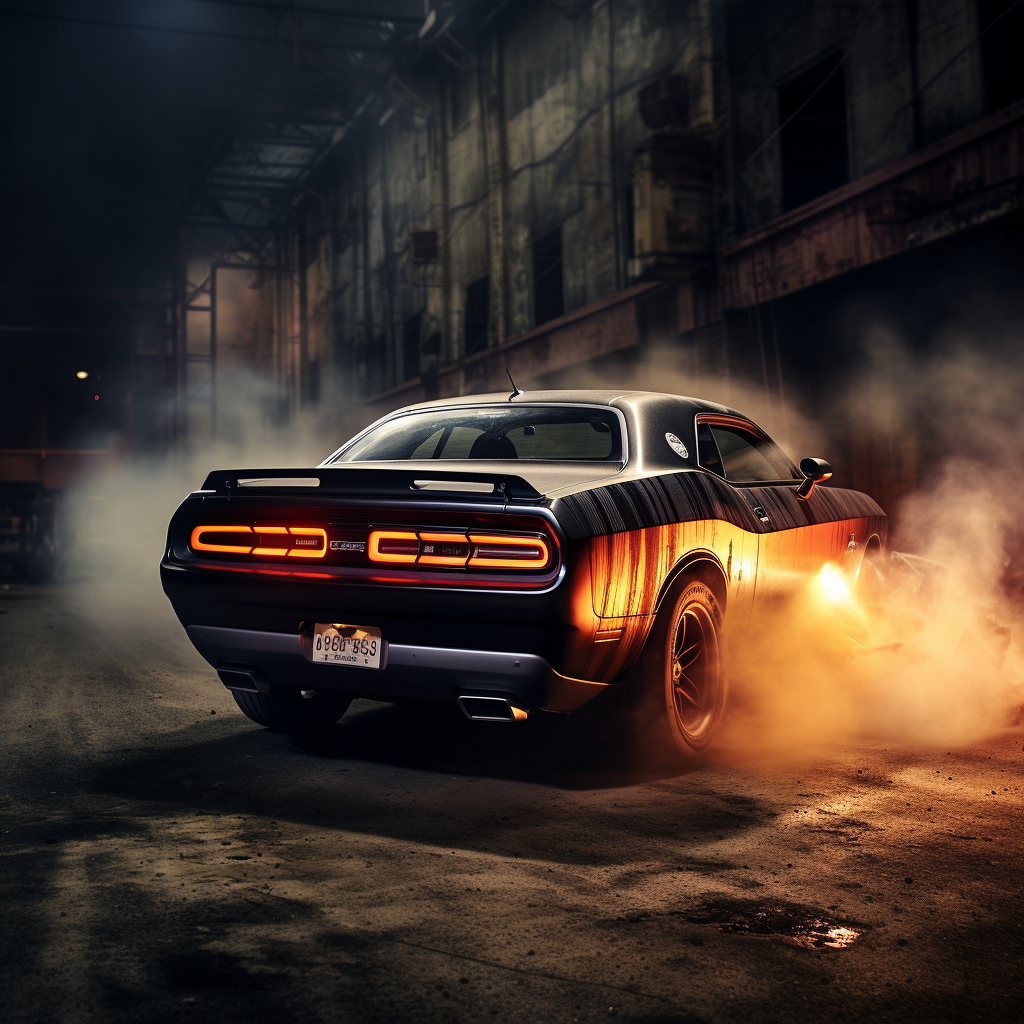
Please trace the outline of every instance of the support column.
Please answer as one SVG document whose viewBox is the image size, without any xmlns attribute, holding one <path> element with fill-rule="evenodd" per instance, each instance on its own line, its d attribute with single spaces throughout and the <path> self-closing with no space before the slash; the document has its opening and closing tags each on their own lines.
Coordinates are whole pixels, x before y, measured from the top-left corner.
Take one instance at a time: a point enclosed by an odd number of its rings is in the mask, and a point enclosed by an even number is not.
<svg viewBox="0 0 1024 1024">
<path fill-rule="evenodd" d="M 478 71 L 485 162 L 487 179 L 487 216 L 490 280 L 490 304 L 489 345 L 500 344 L 509 337 L 509 295 L 506 212 L 507 208 L 507 155 L 502 48 L 500 13 L 495 19 L 487 38 L 488 58 L 481 62 Z"/>
<path fill-rule="evenodd" d="M 298 381 L 298 396 L 300 408 L 309 402 L 309 342 L 307 269 L 308 259 L 306 226 L 304 217 L 300 222 L 297 237 L 298 259 L 298 272 L 297 276 L 298 290 L 297 298 L 298 304 L 299 352 Z"/>
</svg>

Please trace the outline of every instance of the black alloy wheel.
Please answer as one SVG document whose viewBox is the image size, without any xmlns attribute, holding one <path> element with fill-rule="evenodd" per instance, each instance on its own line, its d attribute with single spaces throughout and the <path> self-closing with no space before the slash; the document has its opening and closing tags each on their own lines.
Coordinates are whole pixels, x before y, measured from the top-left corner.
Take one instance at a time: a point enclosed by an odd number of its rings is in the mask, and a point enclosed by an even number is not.
<svg viewBox="0 0 1024 1024">
<path fill-rule="evenodd" d="M 693 762 L 711 743 L 723 716 L 726 696 L 726 678 L 722 638 L 722 608 L 712 589 L 699 579 L 688 579 L 677 584 L 664 599 L 642 654 L 626 689 L 634 748 L 642 756 L 663 763 Z"/>
<path fill-rule="evenodd" d="M 666 684 L 676 726 L 691 749 L 701 749 L 707 744 L 721 708 L 722 698 L 722 670 L 718 628 L 714 615 L 714 605 L 706 599 L 710 593 L 700 583 L 686 590 L 677 603 L 666 647 Z"/>
</svg>

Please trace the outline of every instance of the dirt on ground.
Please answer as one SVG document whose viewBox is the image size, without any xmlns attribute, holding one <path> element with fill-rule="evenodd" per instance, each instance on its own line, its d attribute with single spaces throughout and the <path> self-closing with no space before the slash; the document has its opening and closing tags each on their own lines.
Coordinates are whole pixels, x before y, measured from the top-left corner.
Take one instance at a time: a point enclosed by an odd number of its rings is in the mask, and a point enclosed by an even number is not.
<svg viewBox="0 0 1024 1024">
<path fill-rule="evenodd" d="M 307 744 L 271 733 L 246 720 L 167 609 L 136 601 L 131 584 L 103 594 L 70 582 L 49 587 L 8 584 L 0 593 L 0 758 L 0 906 L 5 1020 L 13 1022 L 162 1021 L 569 1022 L 616 1018 L 641 1024 L 744 1022 L 1006 1022 L 1020 1020 L 1024 912 L 1020 735 L 1010 728 L 968 748 L 913 748 L 865 741 L 753 759 L 735 755 L 681 775 L 640 772 L 607 753 L 587 720 L 540 715 L 519 726 L 468 722 L 453 708 L 357 702 L 328 737 Z"/>
</svg>

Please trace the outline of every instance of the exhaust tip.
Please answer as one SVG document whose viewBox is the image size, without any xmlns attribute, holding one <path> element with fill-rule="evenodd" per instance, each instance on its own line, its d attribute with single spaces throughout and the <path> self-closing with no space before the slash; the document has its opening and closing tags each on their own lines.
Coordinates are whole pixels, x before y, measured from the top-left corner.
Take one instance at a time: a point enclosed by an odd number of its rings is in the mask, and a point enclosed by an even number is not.
<svg viewBox="0 0 1024 1024">
<path fill-rule="evenodd" d="M 467 695 L 458 697 L 458 704 L 468 719 L 476 721 L 514 722 L 527 720 L 529 712 L 510 703 L 506 698 Z"/>
<path fill-rule="evenodd" d="M 250 673 L 240 670 L 222 669 L 218 669 L 218 675 L 225 686 L 229 689 L 255 693 L 258 692 L 256 681 Z"/>
<path fill-rule="evenodd" d="M 269 683 L 258 670 L 242 666 L 235 667 L 219 667 L 217 671 L 222 683 L 230 690 L 238 690 L 248 692 L 269 693 L 271 688 Z"/>
</svg>

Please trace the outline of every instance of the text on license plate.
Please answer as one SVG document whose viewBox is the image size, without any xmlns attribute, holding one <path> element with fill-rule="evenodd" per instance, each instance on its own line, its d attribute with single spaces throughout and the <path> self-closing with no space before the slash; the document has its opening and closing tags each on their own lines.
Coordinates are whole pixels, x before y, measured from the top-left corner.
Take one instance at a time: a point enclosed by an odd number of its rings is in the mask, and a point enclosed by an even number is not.
<svg viewBox="0 0 1024 1024">
<path fill-rule="evenodd" d="M 380 630 L 376 627 L 358 626 L 336 623 L 316 623 L 313 636 L 312 661 L 317 662 L 372 669 L 380 669 L 383 642 Z"/>
</svg>

